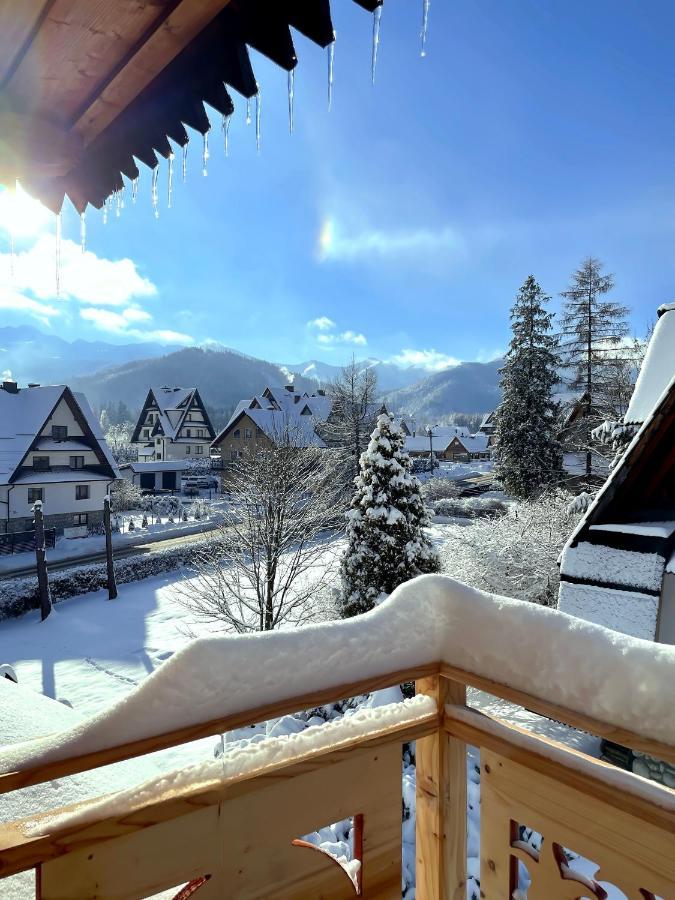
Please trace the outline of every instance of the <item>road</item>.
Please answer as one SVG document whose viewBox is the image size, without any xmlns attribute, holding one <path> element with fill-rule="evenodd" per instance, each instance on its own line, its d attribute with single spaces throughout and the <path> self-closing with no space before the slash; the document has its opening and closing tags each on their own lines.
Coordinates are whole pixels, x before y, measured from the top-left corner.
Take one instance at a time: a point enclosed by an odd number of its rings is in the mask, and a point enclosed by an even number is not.
<svg viewBox="0 0 675 900">
<path fill-rule="evenodd" d="M 212 524 L 198 532 L 140 544 L 114 547 L 114 558 L 117 560 L 131 556 L 154 553 L 163 550 L 188 544 L 202 539 L 204 535 L 216 528 L 217 524 Z M 50 561 L 48 550 L 47 555 L 48 568 L 50 572 L 60 571 L 89 564 L 105 562 L 106 557 L 104 549 L 91 554 Z M 35 563 L 24 568 L 6 572 L 0 572 L 0 580 L 36 575 Z"/>
</svg>

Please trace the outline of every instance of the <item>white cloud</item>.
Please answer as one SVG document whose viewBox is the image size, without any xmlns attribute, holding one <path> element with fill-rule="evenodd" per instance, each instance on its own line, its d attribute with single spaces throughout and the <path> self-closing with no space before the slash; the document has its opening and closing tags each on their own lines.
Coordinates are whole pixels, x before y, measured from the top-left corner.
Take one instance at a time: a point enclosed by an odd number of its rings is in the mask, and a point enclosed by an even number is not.
<svg viewBox="0 0 675 900">
<path fill-rule="evenodd" d="M 16 253 L 13 262 L 13 276 L 11 272 L 9 253 L 0 254 L 0 286 L 9 287 L 19 292 L 27 292 L 40 300 L 55 299 L 62 301 L 73 300 L 94 305 L 111 306 L 124 306 L 132 299 L 157 295 L 156 286 L 148 279 L 140 275 L 132 259 L 111 260 L 100 257 L 90 251 L 82 253 L 80 246 L 71 240 L 64 239 L 61 243 L 61 261 L 59 269 L 60 287 L 57 298 L 56 281 L 56 249 L 54 236 L 41 235 L 29 249 Z"/>
<path fill-rule="evenodd" d="M 448 226 L 438 230 L 424 229 L 377 229 L 367 228 L 357 231 L 353 230 L 349 233 L 334 219 L 328 218 L 323 223 L 319 236 L 319 259 L 324 260 L 352 260 L 361 257 L 385 257 L 412 254 L 416 255 L 441 252 L 457 255 L 463 254 L 465 250 L 465 241 L 456 230 Z"/>
<path fill-rule="evenodd" d="M 432 349 L 428 350 L 418 350 L 407 348 L 390 358 L 390 362 L 406 367 L 411 366 L 420 367 L 431 372 L 436 372 L 459 365 L 461 360 Z"/>
<path fill-rule="evenodd" d="M 325 348 L 345 344 L 360 346 L 364 346 L 368 343 L 364 334 L 349 329 L 341 332 L 336 332 L 337 325 L 334 321 L 324 315 L 318 318 L 307 322 L 307 327 L 313 335 L 316 341 Z"/>
<path fill-rule="evenodd" d="M 120 312 L 94 307 L 87 307 L 80 310 L 81 318 L 93 324 L 97 329 L 136 339 L 160 341 L 166 343 L 189 344 L 194 343 L 194 339 L 189 335 L 179 332 L 163 329 L 143 331 L 136 328 L 129 327 L 131 323 L 150 320 L 151 316 L 144 311 L 133 307 L 128 308 Z"/>
<path fill-rule="evenodd" d="M 326 316 L 321 316 L 307 323 L 308 327 L 312 327 L 322 331 L 329 331 L 335 328 L 336 324 L 333 320 Z"/>
<path fill-rule="evenodd" d="M 0 309 L 16 311 L 25 314 L 37 320 L 48 326 L 50 318 L 60 315 L 61 310 L 50 304 L 38 301 L 7 288 L 0 284 Z"/>
</svg>

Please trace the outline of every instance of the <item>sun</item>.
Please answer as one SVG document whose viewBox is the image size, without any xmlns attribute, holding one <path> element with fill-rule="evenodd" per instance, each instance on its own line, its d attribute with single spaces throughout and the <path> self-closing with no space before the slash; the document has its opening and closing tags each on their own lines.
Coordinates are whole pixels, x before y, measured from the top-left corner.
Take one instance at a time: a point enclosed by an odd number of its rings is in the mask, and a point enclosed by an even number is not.
<svg viewBox="0 0 675 900">
<path fill-rule="evenodd" d="M 12 234 L 15 239 L 35 236 L 49 228 L 53 220 L 53 215 L 39 202 L 27 194 L 17 182 L 16 191 L 11 191 L 5 187 L 0 187 L 0 229 Z"/>
</svg>

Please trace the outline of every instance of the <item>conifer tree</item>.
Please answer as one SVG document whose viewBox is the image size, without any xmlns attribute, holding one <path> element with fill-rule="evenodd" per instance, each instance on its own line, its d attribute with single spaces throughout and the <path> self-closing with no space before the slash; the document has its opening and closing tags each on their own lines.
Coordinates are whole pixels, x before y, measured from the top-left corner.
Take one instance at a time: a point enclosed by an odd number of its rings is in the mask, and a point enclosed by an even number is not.
<svg viewBox="0 0 675 900">
<path fill-rule="evenodd" d="M 511 312 L 512 339 L 501 374 L 502 399 L 495 415 L 496 472 L 508 492 L 519 498 L 533 497 L 561 482 L 563 475 L 561 446 L 557 438 L 558 406 L 552 395 L 553 388 L 559 380 L 557 372 L 556 340 L 551 331 L 553 315 L 544 308 L 549 299 L 531 274 L 520 288 Z"/>
<path fill-rule="evenodd" d="M 347 533 L 348 545 L 341 564 L 343 591 L 342 615 L 346 617 L 369 611 L 381 593 L 390 593 L 400 584 L 416 575 L 439 571 L 439 559 L 424 529 L 429 523 L 418 480 L 411 472 L 410 458 L 403 448 L 405 437 L 400 427 L 385 413 L 378 418 L 368 446 L 360 458 L 360 473 L 355 479 L 356 490 L 348 516 Z"/>
<path fill-rule="evenodd" d="M 589 256 L 573 275 L 569 288 L 561 294 L 565 301 L 560 340 L 563 361 L 570 371 L 568 383 L 575 395 L 575 403 L 567 422 L 564 439 L 565 447 L 585 453 L 585 475 L 587 483 L 591 481 L 593 474 L 593 451 L 592 432 L 606 420 L 617 420 L 624 414 L 631 390 L 617 390 L 617 385 L 625 379 L 627 348 L 623 345 L 628 329 L 626 318 L 628 311 L 626 307 L 603 298 L 614 288 L 613 275 L 603 273 L 603 264 L 597 259 Z"/>
</svg>

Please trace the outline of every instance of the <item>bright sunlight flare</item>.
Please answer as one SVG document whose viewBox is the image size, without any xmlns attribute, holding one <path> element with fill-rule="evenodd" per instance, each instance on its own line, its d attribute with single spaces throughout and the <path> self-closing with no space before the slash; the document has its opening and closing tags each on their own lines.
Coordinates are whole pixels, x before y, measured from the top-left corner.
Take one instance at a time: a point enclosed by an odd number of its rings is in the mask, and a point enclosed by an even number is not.
<svg viewBox="0 0 675 900">
<path fill-rule="evenodd" d="M 5 187 L 0 187 L 0 229 L 12 234 L 15 238 L 28 237 L 36 235 L 50 227 L 53 216 L 43 205 L 29 195 L 17 184 L 15 192 Z"/>
</svg>

